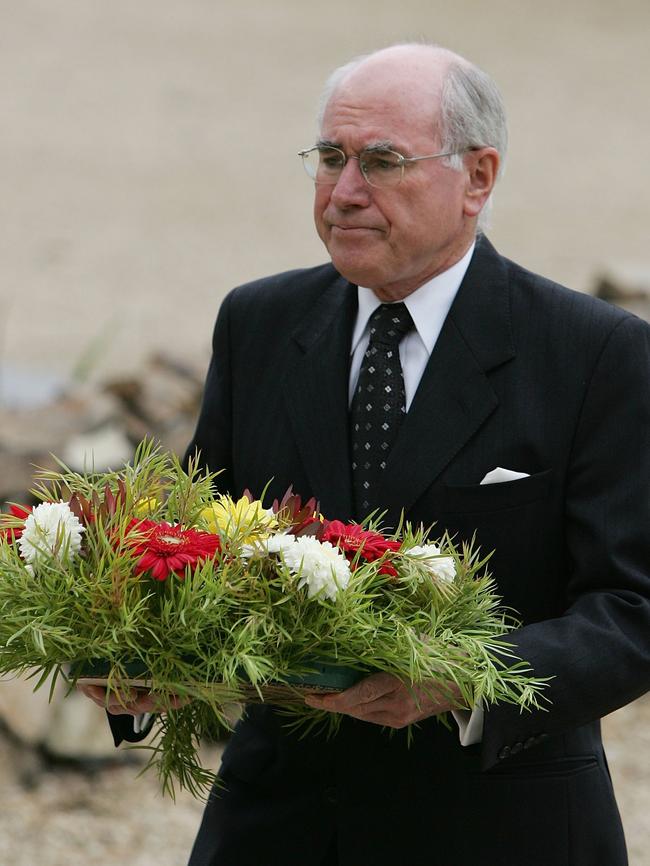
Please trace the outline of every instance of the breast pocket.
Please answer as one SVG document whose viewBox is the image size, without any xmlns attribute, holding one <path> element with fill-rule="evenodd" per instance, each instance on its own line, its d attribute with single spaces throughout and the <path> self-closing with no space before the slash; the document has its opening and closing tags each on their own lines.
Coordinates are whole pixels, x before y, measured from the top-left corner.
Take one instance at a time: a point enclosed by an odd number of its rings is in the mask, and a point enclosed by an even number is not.
<svg viewBox="0 0 650 866">
<path fill-rule="evenodd" d="M 554 613 L 562 602 L 563 548 L 563 504 L 553 485 L 554 470 L 545 470 L 522 479 L 488 485 L 447 485 L 443 492 L 443 504 L 438 525 L 458 541 L 474 541 L 484 556 L 491 554 L 488 568 L 495 580 L 498 594 L 525 620 L 544 618 Z"/>
<path fill-rule="evenodd" d="M 443 497 L 443 511 L 448 514 L 486 513 L 514 509 L 533 503 L 548 496 L 551 486 L 552 470 L 548 469 L 516 480 L 499 483 L 476 485 L 445 485 Z"/>
</svg>

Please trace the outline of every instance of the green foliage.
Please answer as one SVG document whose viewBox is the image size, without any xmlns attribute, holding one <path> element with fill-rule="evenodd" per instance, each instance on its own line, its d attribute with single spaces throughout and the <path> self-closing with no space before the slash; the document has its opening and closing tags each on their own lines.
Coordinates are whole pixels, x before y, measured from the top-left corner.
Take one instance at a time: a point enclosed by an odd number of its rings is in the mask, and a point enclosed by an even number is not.
<svg viewBox="0 0 650 866">
<path fill-rule="evenodd" d="M 244 557 L 241 546 L 264 539 L 270 533 L 268 513 L 233 510 L 233 521 L 220 529 L 221 554 L 162 582 L 134 571 L 139 558 L 128 530 L 134 516 L 209 529 L 205 509 L 214 505 L 213 475 L 201 473 L 194 463 L 186 475 L 177 459 L 144 441 L 131 465 L 119 472 L 79 474 L 62 465 L 60 472 L 40 471 L 34 491 L 41 501 L 70 501 L 86 523 L 81 554 L 71 564 L 55 553 L 30 573 L 9 533 L 0 534 L 0 673 L 28 673 L 38 678 L 37 687 L 62 675 L 74 686 L 88 661 L 102 659 L 109 690 L 124 691 L 138 670 L 163 709 L 175 694 L 190 700 L 185 706 L 158 716 L 148 767 L 157 769 L 164 791 L 173 795 L 176 785 L 204 795 L 214 776 L 200 765 L 197 747 L 204 736 L 214 737 L 229 726 L 227 704 L 272 696 L 289 724 L 307 731 L 324 726 L 334 736 L 340 718 L 305 706 L 299 689 L 289 683 L 279 695 L 273 685 L 311 671 L 317 658 L 366 673 L 386 671 L 415 686 L 443 689 L 455 683 L 469 707 L 478 701 L 516 703 L 523 709 L 538 706 L 543 683 L 535 679 L 527 665 L 513 656 L 503 636 L 518 624 L 501 609 L 485 561 L 471 544 L 457 548 L 447 536 L 439 541 L 442 556 L 454 558 L 456 577 L 450 584 L 440 580 L 408 550 L 427 541 L 424 530 L 403 526 L 401 551 L 390 555 L 398 576 L 380 573 L 387 556 L 370 563 L 356 555 L 348 586 L 332 600 L 320 595 L 313 599 L 281 558 L 259 550 Z M 292 515 L 281 504 L 274 531 L 291 529 L 293 514 L 305 515 L 292 501 Z M 21 527 L 19 519 L 3 515 L 0 528 Z"/>
</svg>

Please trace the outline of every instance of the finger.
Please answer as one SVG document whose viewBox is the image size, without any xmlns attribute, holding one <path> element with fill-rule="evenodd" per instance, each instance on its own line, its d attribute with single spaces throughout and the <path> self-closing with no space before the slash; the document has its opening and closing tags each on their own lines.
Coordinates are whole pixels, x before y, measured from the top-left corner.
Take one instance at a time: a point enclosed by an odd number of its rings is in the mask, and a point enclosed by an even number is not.
<svg viewBox="0 0 650 866">
<path fill-rule="evenodd" d="M 411 722 L 396 718 L 390 712 L 382 712 L 376 713 L 370 713 L 350 714 L 351 717 L 369 724 L 396 729 L 400 729 L 406 726 Z"/>
<path fill-rule="evenodd" d="M 79 691 L 91 700 L 99 707 L 114 715 L 129 714 L 135 714 L 139 711 L 131 705 L 132 694 L 128 693 L 118 694 L 101 686 L 85 684 L 81 685 L 78 684 L 77 687 Z"/>
<path fill-rule="evenodd" d="M 151 711 L 151 702 L 146 693 L 140 693 L 133 689 L 125 689 L 120 691 L 110 690 L 100 685 L 78 684 L 79 691 L 100 707 L 115 715 L 126 714 L 136 714 Z"/>
<path fill-rule="evenodd" d="M 385 694 L 372 701 L 359 703 L 339 709 L 335 701 L 321 699 L 317 697 L 305 699 L 307 704 L 316 708 L 336 712 L 340 712 L 360 720 L 396 728 L 400 728 L 441 712 L 447 708 L 427 700 L 420 694 L 407 689 L 403 684 L 399 683 L 393 691 Z"/>
<path fill-rule="evenodd" d="M 389 674 L 380 673 L 368 676 L 353 686 L 339 693 L 324 695 L 309 694 L 305 699 L 307 705 L 338 712 L 347 712 L 361 706 L 378 700 L 402 687 L 401 682 L 395 677 Z"/>
<path fill-rule="evenodd" d="M 162 696 L 146 692 L 141 692 L 132 699 L 124 702 L 120 699 L 124 696 L 117 696 L 115 700 L 110 701 L 107 708 L 110 713 L 117 715 L 123 714 L 138 715 L 144 713 L 157 713 L 180 709 L 192 700 L 188 696 L 170 695 Z"/>
<path fill-rule="evenodd" d="M 114 690 L 107 690 L 106 701 L 106 708 L 111 712 L 124 712 L 128 710 L 135 710 L 138 699 L 138 693 L 134 690 L 130 689 Z"/>
<path fill-rule="evenodd" d="M 98 706 L 113 715 L 130 715 L 135 716 L 144 713 L 153 713 L 179 709 L 188 704 L 192 699 L 186 696 L 170 695 L 163 699 L 144 690 L 132 689 L 118 691 L 108 690 L 104 686 L 85 684 L 77 684 L 78 690 L 91 700 Z"/>
<path fill-rule="evenodd" d="M 103 687 L 94 685 L 78 684 L 77 689 L 84 695 L 92 700 L 97 700 L 104 699 L 106 691 Z"/>
<path fill-rule="evenodd" d="M 420 721 L 430 716 L 429 712 L 420 710 L 413 705 L 406 705 L 389 701 L 359 706 L 346 712 L 346 715 L 365 722 L 395 729 L 400 729 Z"/>
<path fill-rule="evenodd" d="M 103 708 L 106 706 L 106 689 L 100 686 L 83 684 L 85 685 L 78 684 L 77 689 L 85 696 L 99 706 Z"/>
<path fill-rule="evenodd" d="M 398 728 L 403 727 L 412 721 L 419 720 L 419 714 L 412 708 L 407 709 L 399 703 L 389 700 L 356 705 L 340 711 L 326 705 L 319 697 L 305 699 L 307 704 L 315 708 L 331 712 L 340 712 L 348 716 L 362 721 L 384 726 Z"/>
</svg>

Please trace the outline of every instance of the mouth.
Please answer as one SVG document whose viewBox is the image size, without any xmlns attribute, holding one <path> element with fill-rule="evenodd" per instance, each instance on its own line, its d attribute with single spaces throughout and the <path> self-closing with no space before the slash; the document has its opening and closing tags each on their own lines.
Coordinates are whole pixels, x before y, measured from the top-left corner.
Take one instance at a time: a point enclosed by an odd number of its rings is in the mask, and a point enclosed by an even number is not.
<svg viewBox="0 0 650 866">
<path fill-rule="evenodd" d="M 330 229 L 333 234 L 337 234 L 344 237 L 350 237 L 381 233 L 380 229 L 368 226 L 345 226 L 337 224 L 332 224 Z"/>
</svg>

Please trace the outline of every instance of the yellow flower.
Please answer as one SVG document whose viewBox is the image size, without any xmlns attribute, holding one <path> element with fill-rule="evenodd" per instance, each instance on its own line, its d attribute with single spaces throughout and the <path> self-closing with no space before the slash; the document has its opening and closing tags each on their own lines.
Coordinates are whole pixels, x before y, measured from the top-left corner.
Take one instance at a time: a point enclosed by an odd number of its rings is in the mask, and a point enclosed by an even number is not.
<svg viewBox="0 0 650 866">
<path fill-rule="evenodd" d="M 144 518 L 149 517 L 154 514 L 160 504 L 159 500 L 155 497 L 149 497 L 147 498 L 139 499 L 134 504 L 133 512 L 135 516 Z"/>
<path fill-rule="evenodd" d="M 236 502 L 228 496 L 222 496 L 202 511 L 201 516 L 206 522 L 210 531 L 219 533 L 227 537 L 238 537 L 241 542 L 245 544 L 268 537 L 278 524 L 276 518 L 265 509 L 260 501 L 256 500 L 251 502 L 247 497 L 243 496 Z"/>
</svg>

